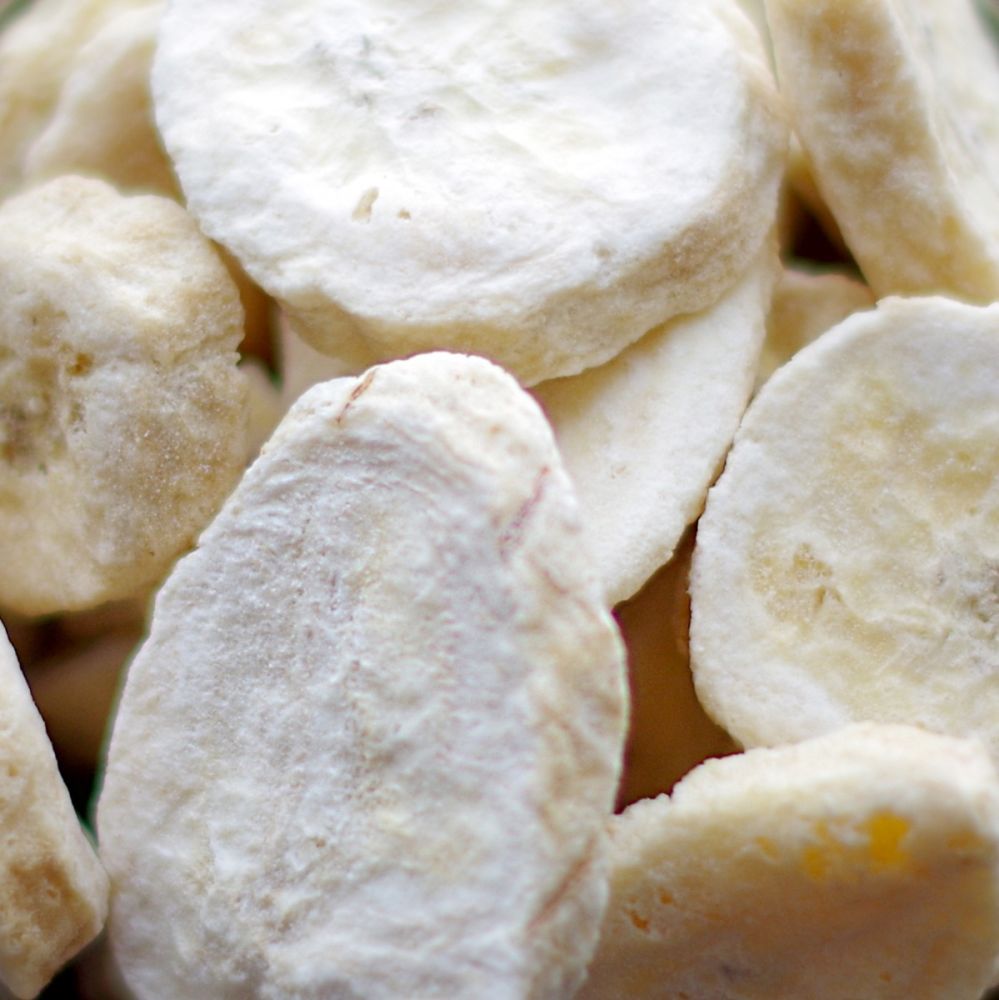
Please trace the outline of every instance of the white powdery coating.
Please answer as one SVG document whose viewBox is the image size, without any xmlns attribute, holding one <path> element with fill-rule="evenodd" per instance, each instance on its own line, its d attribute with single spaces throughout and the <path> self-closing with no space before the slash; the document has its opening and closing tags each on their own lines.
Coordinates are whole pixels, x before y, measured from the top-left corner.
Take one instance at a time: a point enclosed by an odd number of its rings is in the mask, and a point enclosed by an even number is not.
<svg viewBox="0 0 999 1000">
<path fill-rule="evenodd" d="M 31 998 L 41 991 L 57 971 L 101 931 L 107 912 L 108 879 L 76 817 L 70 798 L 60 776 L 53 750 L 4 630 L 0 624 L 0 784 L 0 994 L 5 986 L 19 998 Z"/>
<path fill-rule="evenodd" d="M 999 560 L 999 304 L 984 309 L 932 298 L 883 300 L 874 311 L 856 314 L 799 353 L 764 385 L 743 421 L 723 474 L 710 493 L 699 528 L 692 575 L 691 656 L 697 690 L 709 712 L 745 746 L 795 741 L 858 719 L 912 723 L 957 735 L 978 734 L 999 760 L 999 713 L 996 584 Z"/>
<path fill-rule="evenodd" d="M 578 0 L 529 4 L 505 0 L 460 4 L 431 0 L 338 0 L 278 5 L 262 0 L 210 4 L 176 0 L 165 15 L 152 78 L 157 119 L 192 210 L 207 233 L 230 248 L 258 283 L 297 315 L 302 331 L 334 354 L 339 336 L 362 333 L 382 359 L 445 346 L 487 355 L 512 370 L 526 385 L 600 364 L 671 315 L 705 307 L 731 283 L 772 226 L 786 133 L 773 81 L 755 31 L 731 0 L 706 3 Z"/>
<path fill-rule="evenodd" d="M 137 997 L 219 998 L 564 997 L 578 985 L 593 948 L 607 893 L 602 834 L 618 778 L 624 733 L 623 650 L 582 550 L 578 512 L 543 415 L 511 378 L 483 360 L 449 355 L 426 355 L 313 388 L 289 413 L 195 551 L 181 562 L 158 596 L 150 638 L 132 664 L 114 729 L 98 818 L 101 849 L 114 882 L 110 939 L 117 962 Z"/>
<path fill-rule="evenodd" d="M 778 265 L 770 247 L 720 302 L 699 314 L 679 318 L 650 333 L 606 365 L 569 378 L 541 384 L 534 389 L 553 426 L 564 461 L 579 495 L 590 548 L 611 605 L 632 596 L 657 569 L 669 560 L 686 526 L 699 517 L 708 488 L 717 474 L 749 400 L 764 339 L 766 309 Z"/>
<path fill-rule="evenodd" d="M 938 736 L 909 727 L 860 724 L 793 746 L 751 751 L 696 767 L 667 797 L 639 802 L 611 821 L 611 895 L 599 948 L 579 1000 L 648 1000 L 671 997 L 759 1000 L 943 1000 L 978 997 L 986 987 L 999 939 L 999 778 L 979 743 Z"/>
<path fill-rule="evenodd" d="M 767 12 L 782 90 L 821 191 L 845 239 L 878 297 L 894 294 L 945 294 L 985 304 L 999 297 L 999 56 L 970 0 L 767 0 Z"/>
</svg>

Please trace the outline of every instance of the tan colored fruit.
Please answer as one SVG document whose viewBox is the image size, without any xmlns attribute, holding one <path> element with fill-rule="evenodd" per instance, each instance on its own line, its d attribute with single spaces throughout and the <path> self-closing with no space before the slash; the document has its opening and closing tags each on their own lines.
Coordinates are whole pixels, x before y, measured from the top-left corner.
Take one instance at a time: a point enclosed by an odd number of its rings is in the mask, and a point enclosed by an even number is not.
<svg viewBox="0 0 999 1000">
<path fill-rule="evenodd" d="M 676 787 L 672 796 L 639 802 L 611 821 L 611 897 L 598 951 L 578 1000 L 859 1000 L 974 1000 L 986 987 L 999 947 L 999 779 L 982 745 L 899 726 L 860 724 L 795 746 L 756 750 L 701 765 Z"/>
<path fill-rule="evenodd" d="M 216 253 L 179 205 L 155 196 L 124 197 L 100 181 L 69 177 L 55 180 L 7 201 L 0 208 L 0 551 L 0 604 L 28 615 L 86 608 L 135 594 L 159 579 L 179 553 L 189 547 L 237 480 L 246 454 L 242 434 L 246 387 L 236 365 L 242 318 L 237 293 Z"/>
<path fill-rule="evenodd" d="M 4 631 L 0 625 L 0 801 L 0 982 L 19 998 L 35 997 L 54 974 L 101 931 L 107 911 L 108 880 L 76 817 L 46 733 Z"/>
<path fill-rule="evenodd" d="M 767 0 L 767 13 L 782 90 L 820 190 L 866 278 L 878 297 L 894 294 L 944 294 L 984 304 L 999 298 L 999 57 L 972 0 Z"/>
</svg>

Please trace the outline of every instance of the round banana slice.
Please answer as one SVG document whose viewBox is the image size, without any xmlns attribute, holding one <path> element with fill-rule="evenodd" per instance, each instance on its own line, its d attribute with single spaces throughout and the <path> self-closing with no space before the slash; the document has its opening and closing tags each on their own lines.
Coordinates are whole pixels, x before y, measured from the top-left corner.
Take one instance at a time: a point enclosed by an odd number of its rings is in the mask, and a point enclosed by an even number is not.
<svg viewBox="0 0 999 1000">
<path fill-rule="evenodd" d="M 769 1000 L 973 1000 L 986 988 L 999 946 L 999 778 L 979 743 L 938 736 L 909 727 L 860 724 L 795 746 L 757 750 L 701 765 L 677 786 L 672 796 L 638 803 L 611 821 L 611 895 L 598 950 L 578 1000 L 649 1000 L 661 998 Z"/>
<path fill-rule="evenodd" d="M 0 206 L 0 552 L 0 605 L 28 614 L 80 609 L 130 595 L 160 578 L 174 558 L 190 545 L 238 478 L 246 454 L 243 433 L 246 385 L 236 366 L 242 319 L 237 292 L 217 255 L 182 209 L 169 200 L 150 196 L 125 198 L 100 181 L 69 177 L 30 190 Z"/>
<path fill-rule="evenodd" d="M 858 719 L 912 723 L 957 735 L 980 734 L 999 760 L 999 646 L 999 595 L 999 304 L 983 308 L 934 299 L 884 299 L 874 311 L 856 314 L 798 354 L 765 384 L 748 412 L 700 521 L 693 565 L 691 651 L 696 687 L 709 713 L 745 746 L 798 740 Z"/>
<path fill-rule="evenodd" d="M 604 580 L 609 606 L 633 595 L 656 570 L 668 562 L 686 527 L 700 515 L 708 488 L 718 473 L 752 392 L 765 333 L 765 318 L 778 265 L 771 247 L 716 305 L 696 315 L 681 317 L 653 331 L 608 364 L 572 377 L 543 383 L 534 390 L 554 428 L 563 459 L 577 489 L 596 566 Z"/>
<path fill-rule="evenodd" d="M 62 966 L 101 931 L 107 914 L 108 879 L 79 824 L 68 793 L 60 777 L 53 750 L 4 631 L 0 625 L 0 805 L 0 954 L 0 982 L 18 998 L 33 998 Z"/>
<path fill-rule="evenodd" d="M 731 285 L 772 228 L 787 136 L 781 107 L 757 33 L 733 0 L 607 3 L 589 0 L 541 6 L 510 0 L 468 5 L 419 0 L 324 0 L 293 3 L 174 0 L 165 14 L 152 75 L 156 116 L 191 209 L 207 233 L 231 249 L 258 283 L 288 309 L 317 348 L 337 353 L 338 338 L 361 333 L 380 360 L 444 346 L 490 356 L 529 384 L 603 363 L 669 316 L 705 308 Z"/>
<path fill-rule="evenodd" d="M 192 554 L 181 561 L 158 595 L 149 639 L 132 663 L 113 732 L 98 818 L 101 850 L 114 884 L 110 937 L 117 964 L 138 998 L 215 999 L 219 997 L 563 997 L 573 995 L 593 951 L 606 898 L 603 826 L 611 811 L 624 739 L 623 651 L 586 556 L 576 503 L 540 410 L 510 377 L 482 359 L 432 353 L 317 386 L 299 399 Z"/>
<path fill-rule="evenodd" d="M 71 74 L 77 53 L 113 18 L 122 12 L 150 5 L 150 0 L 33 0 L 0 35 L 0 198 L 19 187 L 24 177 L 24 161 L 32 144 L 48 125 L 67 77 Z"/>
<path fill-rule="evenodd" d="M 972 0 L 780 0 L 767 0 L 767 11 L 782 88 L 820 188 L 848 244 L 876 295 L 940 293 L 983 303 L 999 298 L 999 58 Z"/>
<path fill-rule="evenodd" d="M 709 757 L 721 756 L 738 750 L 732 739 L 709 718 L 697 699 L 689 666 L 689 598 L 687 590 L 694 534 L 692 529 L 685 536 L 669 564 L 657 572 L 635 596 L 614 609 L 627 651 L 631 697 L 630 725 L 624 760 L 624 772 L 618 794 L 618 808 L 669 791 L 692 768 Z"/>
<path fill-rule="evenodd" d="M 774 289 L 767 321 L 767 333 L 758 374 L 758 384 L 762 383 L 802 348 L 855 312 L 870 309 L 876 303 L 873 294 L 865 284 L 844 274 L 835 272 L 810 272 L 788 267 L 783 269 Z"/>
</svg>

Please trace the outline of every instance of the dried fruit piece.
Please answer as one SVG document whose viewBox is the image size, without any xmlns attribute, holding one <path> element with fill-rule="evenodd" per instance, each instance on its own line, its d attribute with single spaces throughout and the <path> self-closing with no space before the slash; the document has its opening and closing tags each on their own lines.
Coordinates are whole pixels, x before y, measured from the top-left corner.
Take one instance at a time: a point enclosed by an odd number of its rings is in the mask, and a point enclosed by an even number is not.
<svg viewBox="0 0 999 1000">
<path fill-rule="evenodd" d="M 858 719 L 911 723 L 958 735 L 979 734 L 999 760 L 999 710 L 997 629 L 999 612 L 999 304 L 982 308 L 934 299 L 884 299 L 874 311 L 856 314 L 796 355 L 767 382 L 748 411 L 721 477 L 710 493 L 699 527 L 692 574 L 691 656 L 696 686 L 706 708 L 744 747 L 798 740 Z"/>
<path fill-rule="evenodd" d="M 0 625 L 0 795 L 0 982 L 20 998 L 30 998 L 39 993 L 57 971 L 100 932 L 107 912 L 108 880 L 76 817 L 68 793 L 60 777 L 53 750 L 4 631 Z"/>
<path fill-rule="evenodd" d="M 943 1000 L 978 997 L 987 985 L 999 942 L 999 778 L 980 744 L 939 736 L 908 727 L 861 724 L 795 746 L 756 750 L 701 765 L 677 786 L 672 797 L 640 802 L 612 821 L 612 893 L 599 948 L 579 1000 L 734 997 L 746 1000 Z"/>
<path fill-rule="evenodd" d="M 286 997 L 569 996 L 584 975 L 606 898 L 602 827 L 613 803 L 624 733 L 623 652 L 586 557 L 576 504 L 541 411 L 509 376 L 482 359 L 434 354 L 371 369 L 363 377 L 322 383 L 297 402 L 192 554 L 181 561 L 158 595 L 150 637 L 131 665 L 113 733 L 98 816 L 101 850 L 115 887 L 109 934 L 117 963 L 138 997 L 214 998 L 237 994 Z"/>
<path fill-rule="evenodd" d="M 19 12 L 0 37 L 0 198 L 18 188 L 24 177 L 24 160 L 32 144 L 46 128 L 59 101 L 61 90 L 72 70 L 78 52 L 114 18 L 124 12 L 149 6 L 151 0 L 32 0 L 31 4 Z"/>
<path fill-rule="evenodd" d="M 767 0 L 767 13 L 782 90 L 821 191 L 849 247 L 878 297 L 896 293 L 921 294 L 941 293 L 986 304 L 999 296 L 999 56 L 970 0 Z"/>
<path fill-rule="evenodd" d="M 28 146 L 23 158 L 23 176 L 31 181 L 66 174 L 84 174 L 102 177 L 118 187 L 176 196 L 178 189 L 173 173 L 154 126 L 148 80 L 162 4 L 155 2 L 131 8 L 127 6 L 108 19 L 68 60 L 63 81 L 44 127 Z"/>
<path fill-rule="evenodd" d="M 693 316 L 681 317 L 652 332 L 607 364 L 576 376 L 541 384 L 534 389 L 554 428 L 561 453 L 579 495 L 591 548 L 611 605 L 634 594 L 651 575 L 668 561 L 685 528 L 700 515 L 707 490 L 720 468 L 753 389 L 765 331 L 765 316 L 778 266 L 771 247 L 716 305 Z"/>
<path fill-rule="evenodd" d="M 132 594 L 159 579 L 172 560 L 191 543 L 238 478 L 246 453 L 242 434 L 246 387 L 236 365 L 242 318 L 237 292 L 215 252 L 180 206 L 155 196 L 123 197 L 100 181 L 67 177 L 30 190 L 0 206 L 0 516 L 0 604 L 29 615 L 84 608 Z"/>
<path fill-rule="evenodd" d="M 638 0 L 610 5 L 591 0 L 539 7 L 511 1 L 456 6 L 424 0 L 328 0 L 279 6 L 269 2 L 175 0 L 164 17 L 152 76 L 157 119 L 191 209 L 207 233 L 231 249 L 253 278 L 288 309 L 317 348 L 337 353 L 339 337 L 362 334 L 380 359 L 444 346 L 490 356 L 529 384 L 601 364 L 668 317 L 708 306 L 734 281 L 773 225 L 787 129 L 758 35 L 732 0 L 699 4 Z"/>
</svg>

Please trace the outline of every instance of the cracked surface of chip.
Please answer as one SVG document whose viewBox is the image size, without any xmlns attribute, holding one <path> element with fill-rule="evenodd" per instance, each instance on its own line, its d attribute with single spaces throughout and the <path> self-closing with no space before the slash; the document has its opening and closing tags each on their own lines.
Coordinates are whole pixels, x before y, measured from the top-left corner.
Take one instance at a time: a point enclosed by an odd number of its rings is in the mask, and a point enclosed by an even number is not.
<svg viewBox="0 0 999 1000">
<path fill-rule="evenodd" d="M 773 222 L 786 136 L 783 114 L 757 33 L 733 0 L 602 3 L 592 0 L 527 5 L 509 0 L 458 5 L 426 0 L 333 0 L 277 6 L 268 2 L 174 0 L 164 18 L 153 73 L 156 116 L 190 206 L 205 232 L 230 248 L 258 284 L 284 304 L 317 348 L 335 351 L 338 336 L 361 333 L 380 359 L 441 347 L 490 356 L 528 385 L 602 363 L 672 315 L 701 309 L 717 299 L 762 244 Z"/>
<path fill-rule="evenodd" d="M 81 828 L 56 763 L 52 748 L 6 635 L 0 625 L 0 772 L 4 775 L 0 787 L 0 982 L 18 998 L 36 997 L 54 974 L 102 930 L 107 911 L 108 881 L 94 851 Z"/>
<path fill-rule="evenodd" d="M 894 294 L 946 294 L 984 304 L 999 297 L 999 55 L 971 0 L 767 0 L 767 12 L 782 90 L 820 189 L 849 247 L 878 297 Z"/>
<path fill-rule="evenodd" d="M 653 331 L 605 365 L 574 376 L 539 384 L 534 390 L 554 428 L 559 447 L 578 494 L 596 566 L 604 580 L 609 605 L 633 596 L 653 573 L 668 562 L 686 527 L 700 515 L 708 488 L 717 475 L 752 392 L 765 334 L 765 316 L 778 266 L 775 252 L 769 247 L 718 303 L 696 315 L 681 317 Z"/>
<path fill-rule="evenodd" d="M 999 760 L 996 628 L 999 621 L 999 304 L 980 308 L 940 298 L 883 300 L 875 310 L 854 315 L 795 356 L 766 383 L 747 412 L 721 477 L 711 491 L 698 530 L 692 577 L 691 657 L 697 691 L 709 712 L 745 746 L 795 741 L 858 719 L 911 723 L 958 735 L 978 734 Z"/>
<path fill-rule="evenodd" d="M 512 378 L 482 359 L 431 353 L 316 386 L 296 403 L 192 554 L 181 561 L 158 595 L 149 639 L 131 666 L 114 729 L 97 817 L 101 849 L 113 883 L 110 939 L 117 963 L 139 999 L 170 996 L 207 1000 L 229 995 L 268 997 L 565 997 L 578 985 L 593 948 L 607 893 L 603 834 L 618 779 L 624 732 L 623 650 L 585 553 L 577 506 L 543 414 Z"/>
<path fill-rule="evenodd" d="M 696 767 L 668 797 L 640 801 L 611 821 L 611 894 L 598 951 L 578 1000 L 651 1000 L 657 998 L 768 1000 L 975 1000 L 987 987 L 999 943 L 999 778 L 980 743 L 944 737 L 910 727 L 858 724 L 794 746 L 751 751 Z"/>
<path fill-rule="evenodd" d="M 29 615 L 84 608 L 130 595 L 158 579 L 178 553 L 189 546 L 238 478 L 246 452 L 242 434 L 246 387 L 236 365 L 243 320 L 238 294 L 219 258 L 187 214 L 171 200 L 150 196 L 124 197 L 100 181 L 71 177 L 56 179 L 5 202 L 0 209 L 0 516 L 0 605 Z"/>
</svg>

